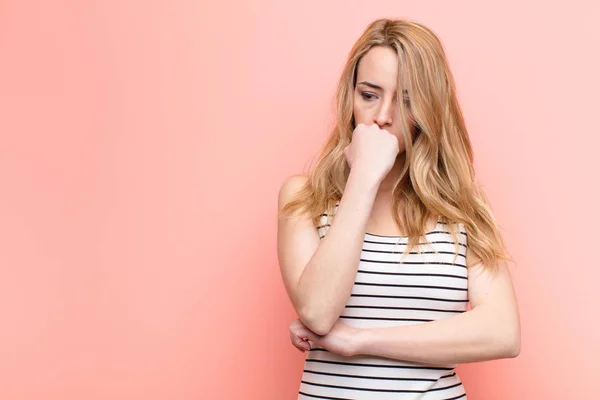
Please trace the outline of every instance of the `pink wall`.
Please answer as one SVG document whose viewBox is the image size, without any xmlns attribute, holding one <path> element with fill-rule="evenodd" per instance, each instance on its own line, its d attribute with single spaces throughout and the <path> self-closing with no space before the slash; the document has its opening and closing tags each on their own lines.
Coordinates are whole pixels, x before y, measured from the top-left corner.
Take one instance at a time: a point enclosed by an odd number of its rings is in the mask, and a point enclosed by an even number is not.
<svg viewBox="0 0 600 400">
<path fill-rule="evenodd" d="M 287 327 L 295 316 L 280 280 L 275 248 L 277 190 L 285 177 L 302 171 L 331 126 L 332 94 L 348 50 L 370 20 L 383 16 L 409 17 L 434 28 L 446 46 L 476 153 L 476 167 L 517 262 L 513 271 L 522 317 L 522 350 L 520 358 L 461 366 L 459 370 L 471 399 L 593 399 L 599 371 L 598 273 L 598 150 L 599 36 L 597 25 L 599 7 L 583 0 L 564 3 L 506 1 L 492 5 L 478 1 L 449 2 L 383 1 L 225 2 L 169 1 L 2 1 L 0 7 L 0 399 L 295 399 L 304 357 L 290 346 Z"/>
</svg>

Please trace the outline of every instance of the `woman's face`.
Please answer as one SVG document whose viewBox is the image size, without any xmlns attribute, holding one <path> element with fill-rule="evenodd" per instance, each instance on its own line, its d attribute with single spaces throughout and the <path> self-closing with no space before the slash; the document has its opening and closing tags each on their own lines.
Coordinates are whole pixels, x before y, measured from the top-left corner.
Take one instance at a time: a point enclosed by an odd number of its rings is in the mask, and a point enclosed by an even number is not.
<svg viewBox="0 0 600 400">
<path fill-rule="evenodd" d="M 398 138 L 400 153 L 405 150 L 405 144 L 401 126 L 399 105 L 397 104 L 398 58 L 395 52 L 388 47 L 374 46 L 361 59 L 358 64 L 356 85 L 354 91 L 354 102 L 353 109 L 355 124 L 363 123 L 367 125 L 376 124 L 382 129 L 386 130 Z M 403 97 L 408 106 L 408 97 L 406 92 Z M 414 124 L 410 113 L 410 123 L 414 130 Z"/>
</svg>

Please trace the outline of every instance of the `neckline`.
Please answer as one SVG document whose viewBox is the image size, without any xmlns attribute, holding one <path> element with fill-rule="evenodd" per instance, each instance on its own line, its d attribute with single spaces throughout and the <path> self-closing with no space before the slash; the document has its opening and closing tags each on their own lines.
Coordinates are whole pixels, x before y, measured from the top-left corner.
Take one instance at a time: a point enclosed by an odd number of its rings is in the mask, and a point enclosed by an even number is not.
<svg viewBox="0 0 600 400">
<path fill-rule="evenodd" d="M 365 236 L 377 237 L 393 239 L 408 239 L 408 236 L 400 235 L 384 235 L 374 234 L 367 232 L 365 232 Z M 436 223 L 432 230 L 429 231 L 425 233 L 425 236 L 434 232 L 438 230 L 441 220 L 441 218 L 442 217 L 438 216 Z"/>
<path fill-rule="evenodd" d="M 380 235 L 374 234 L 367 232 L 365 232 L 365 236 L 378 237 L 382 238 L 395 239 L 408 239 L 408 236 L 392 235 Z M 426 232 L 424 236 L 425 236 L 434 232 L 438 229 L 441 223 L 441 216 L 438 216 L 436 222 L 436 223 L 432 230 Z M 336 201 L 335 207 L 336 209 L 339 205 L 339 201 L 340 200 Z"/>
</svg>

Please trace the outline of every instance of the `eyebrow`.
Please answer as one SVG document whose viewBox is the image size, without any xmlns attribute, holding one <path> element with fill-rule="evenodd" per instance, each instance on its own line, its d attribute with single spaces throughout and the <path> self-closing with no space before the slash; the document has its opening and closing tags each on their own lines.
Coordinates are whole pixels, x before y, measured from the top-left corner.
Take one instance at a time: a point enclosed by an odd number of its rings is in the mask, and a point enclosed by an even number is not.
<svg viewBox="0 0 600 400">
<path fill-rule="evenodd" d="M 373 83 L 366 81 L 362 81 L 357 84 L 362 84 L 370 87 L 376 89 L 383 90 L 383 88 Z M 407 89 L 404 89 L 403 92 L 403 94 L 407 94 L 408 93 Z"/>
</svg>

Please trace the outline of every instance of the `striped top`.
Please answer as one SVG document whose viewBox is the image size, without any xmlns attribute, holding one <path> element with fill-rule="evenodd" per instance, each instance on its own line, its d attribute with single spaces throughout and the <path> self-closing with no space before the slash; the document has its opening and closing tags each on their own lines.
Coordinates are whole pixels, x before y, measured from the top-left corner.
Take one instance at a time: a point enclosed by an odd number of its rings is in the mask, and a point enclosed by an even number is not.
<svg viewBox="0 0 600 400">
<path fill-rule="evenodd" d="M 412 250 L 410 254 L 402 256 L 408 242 L 408 237 L 365 234 L 358 270 L 350 297 L 340 319 L 344 324 L 358 328 L 373 328 L 424 323 L 458 314 L 467 310 L 468 301 L 466 260 L 467 234 L 462 224 L 457 225 L 458 253 L 448 226 L 438 218 L 436 227 L 425 235 L 429 244 L 425 244 Z M 428 365 L 401 361 L 389 358 L 362 355 L 347 357 L 330 352 L 316 345 L 307 354 L 297 399 L 354 399 L 359 400 L 418 399 L 434 400 L 468 399 L 460 378 L 454 370 L 457 365 Z M 331 222 L 325 212 L 318 227 L 320 238 L 325 237 Z"/>
</svg>

